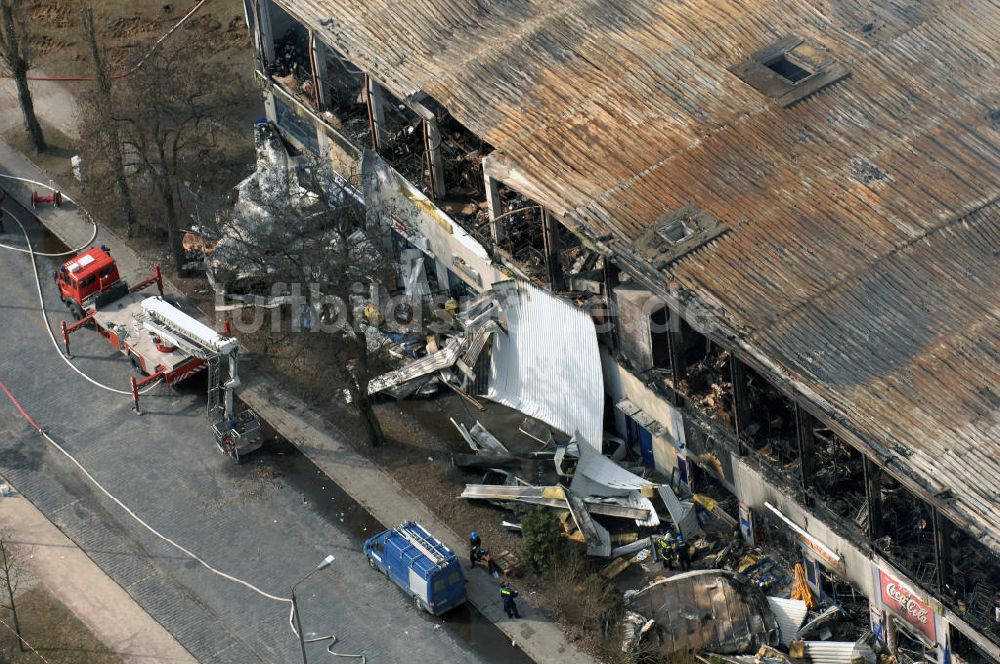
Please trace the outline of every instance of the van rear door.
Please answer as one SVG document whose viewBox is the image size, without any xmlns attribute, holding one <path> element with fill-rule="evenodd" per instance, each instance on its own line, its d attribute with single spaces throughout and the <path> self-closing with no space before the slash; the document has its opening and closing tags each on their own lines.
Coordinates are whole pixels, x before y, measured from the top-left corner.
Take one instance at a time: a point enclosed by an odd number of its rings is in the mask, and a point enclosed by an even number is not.
<svg viewBox="0 0 1000 664">
<path fill-rule="evenodd" d="M 421 576 L 418 572 L 411 567 L 409 570 L 409 589 L 413 594 L 426 604 L 428 603 L 427 584 L 427 580 Z"/>
</svg>

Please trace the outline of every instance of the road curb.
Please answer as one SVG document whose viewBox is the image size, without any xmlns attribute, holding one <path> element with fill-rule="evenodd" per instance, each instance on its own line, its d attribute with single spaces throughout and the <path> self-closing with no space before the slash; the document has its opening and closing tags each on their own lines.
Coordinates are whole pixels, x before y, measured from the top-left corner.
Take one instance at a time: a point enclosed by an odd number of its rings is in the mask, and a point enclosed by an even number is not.
<svg viewBox="0 0 1000 664">
<path fill-rule="evenodd" d="M 294 444 L 353 499 L 368 510 L 379 521 L 389 526 L 408 520 L 417 520 L 461 556 L 466 542 L 418 499 L 373 462 L 340 441 L 340 432 L 298 398 L 284 391 L 272 377 L 249 370 L 239 396 L 280 434 Z M 530 657 L 538 662 L 572 662 L 576 664 L 595 664 L 599 661 L 570 643 L 558 625 L 540 611 L 526 604 L 520 621 L 511 621 L 503 614 L 495 580 L 478 569 L 468 575 L 468 600 Z M 92 227 L 89 219 L 82 223 L 83 212 L 74 206 L 42 209 L 37 216 L 42 224 L 68 246 L 79 247 L 90 238 Z M 110 244 L 124 277 L 134 278 L 147 276 L 152 266 L 113 232 L 99 226 L 97 243 Z M 0 140 L 0 172 L 46 182 L 49 177 L 31 161 L 4 142 Z M 29 208 L 31 187 L 3 179 L 3 186 L 14 199 Z M 164 278 L 165 291 L 181 294 L 175 285 Z"/>
</svg>

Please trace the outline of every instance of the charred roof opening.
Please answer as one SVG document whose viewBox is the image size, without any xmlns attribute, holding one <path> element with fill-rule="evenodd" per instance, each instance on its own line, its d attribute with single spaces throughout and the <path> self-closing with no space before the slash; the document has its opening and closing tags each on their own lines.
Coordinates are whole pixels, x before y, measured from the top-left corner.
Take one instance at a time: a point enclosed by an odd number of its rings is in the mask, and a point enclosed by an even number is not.
<svg viewBox="0 0 1000 664">
<path fill-rule="evenodd" d="M 811 76 L 813 72 L 801 66 L 790 59 L 788 53 L 782 53 L 776 58 L 766 63 L 766 67 L 791 83 L 795 84 Z"/>
<path fill-rule="evenodd" d="M 730 71 L 746 83 L 762 93 L 777 100 L 783 106 L 788 106 L 849 75 L 848 69 L 830 55 L 824 47 L 799 37 L 788 36 L 762 48 L 744 60 L 730 67 Z"/>
<path fill-rule="evenodd" d="M 651 263 L 658 269 L 664 269 L 672 263 L 729 230 L 726 225 L 697 206 L 688 206 L 664 215 L 658 223 L 652 225 L 635 241 L 634 248 L 637 253 Z"/>
<path fill-rule="evenodd" d="M 678 220 L 661 227 L 657 232 L 659 236 L 672 245 L 675 245 L 683 241 L 693 234 L 693 230 L 681 220 Z"/>
</svg>

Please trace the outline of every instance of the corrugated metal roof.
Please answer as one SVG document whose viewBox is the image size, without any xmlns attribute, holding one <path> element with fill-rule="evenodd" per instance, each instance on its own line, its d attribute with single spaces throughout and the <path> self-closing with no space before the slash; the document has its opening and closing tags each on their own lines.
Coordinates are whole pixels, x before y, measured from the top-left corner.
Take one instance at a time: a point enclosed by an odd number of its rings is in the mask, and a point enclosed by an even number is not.
<svg viewBox="0 0 1000 664">
<path fill-rule="evenodd" d="M 876 661 L 876 657 L 871 647 L 864 643 L 821 641 L 808 641 L 804 643 L 805 660 L 814 664 L 854 664 L 858 662 L 866 662 L 872 664 Z"/>
<path fill-rule="evenodd" d="M 602 443 L 603 419 L 603 379 L 595 327 L 588 313 L 549 293 L 527 283 L 508 281 L 494 284 L 492 290 L 506 316 L 508 333 L 495 338 L 491 359 L 488 398 L 508 406 L 539 420 L 570 436 L 576 436 L 581 444 L 599 450 Z"/>
<path fill-rule="evenodd" d="M 654 0 L 480 0 L 280 0 L 328 41 L 401 95 L 422 90 L 446 106 L 456 118 L 497 148 L 494 158 L 509 168 L 509 181 L 656 284 L 672 284 L 721 310 L 728 332 L 871 445 L 874 451 L 923 485 L 929 495 L 950 487 L 957 498 L 945 511 L 999 551 L 1000 455 L 1000 207 L 1000 113 L 1000 14 L 996 0 L 870 0 L 741 0 L 724 4 Z M 851 76 L 786 109 L 727 71 L 729 67 L 784 35 L 797 35 L 848 67 Z M 635 240 L 666 214 L 693 204 L 731 229 L 660 271 L 637 258 Z"/>
<path fill-rule="evenodd" d="M 779 624 L 779 632 L 782 645 L 788 646 L 795 637 L 798 631 L 802 626 L 808 614 L 808 609 L 805 601 L 773 597 L 768 596 L 767 600 L 771 610 Z"/>
</svg>

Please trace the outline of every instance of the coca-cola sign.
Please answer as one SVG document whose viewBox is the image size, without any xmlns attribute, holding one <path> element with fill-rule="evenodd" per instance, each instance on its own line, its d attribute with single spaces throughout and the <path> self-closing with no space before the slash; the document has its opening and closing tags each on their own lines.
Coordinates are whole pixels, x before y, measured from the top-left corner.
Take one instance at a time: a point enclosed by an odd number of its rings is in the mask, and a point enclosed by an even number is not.
<svg viewBox="0 0 1000 664">
<path fill-rule="evenodd" d="M 918 598 L 907 585 L 903 584 L 880 569 L 879 573 L 882 599 L 884 606 L 897 616 L 909 623 L 932 642 L 936 642 L 936 635 L 934 611 L 926 602 Z"/>
</svg>

